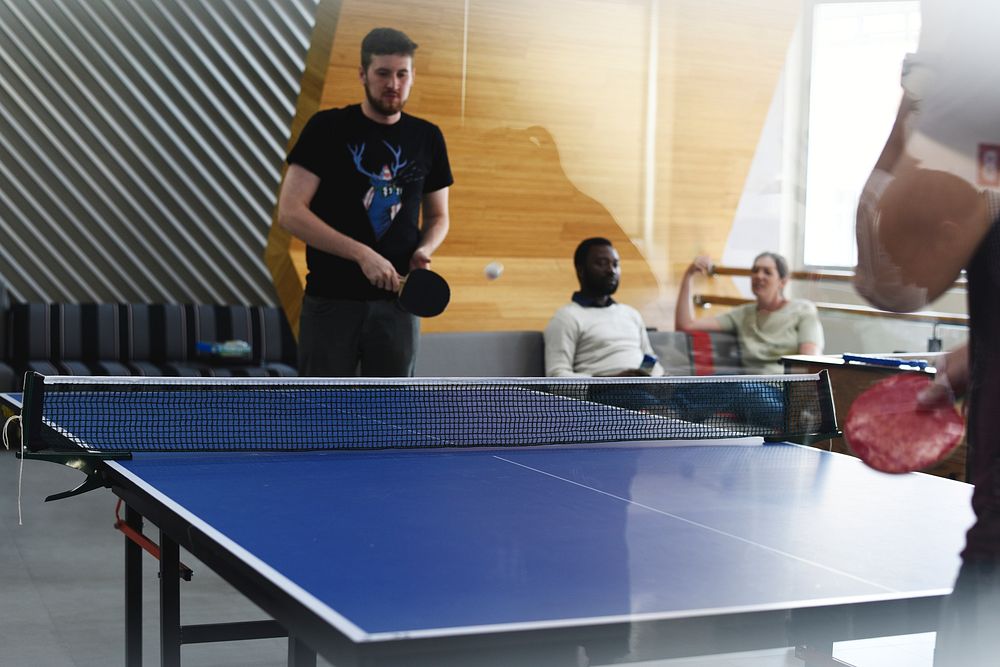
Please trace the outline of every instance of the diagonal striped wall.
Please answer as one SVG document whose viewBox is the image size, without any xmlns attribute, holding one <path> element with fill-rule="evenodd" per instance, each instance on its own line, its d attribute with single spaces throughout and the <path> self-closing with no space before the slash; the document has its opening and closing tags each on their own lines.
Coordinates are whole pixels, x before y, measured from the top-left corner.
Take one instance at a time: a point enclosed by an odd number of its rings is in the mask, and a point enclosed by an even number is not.
<svg viewBox="0 0 1000 667">
<path fill-rule="evenodd" d="M 274 303 L 274 289 L 263 256 L 318 0 L 0 0 L 0 274 L 15 300 L 80 302 L 97 301 Z"/>
</svg>

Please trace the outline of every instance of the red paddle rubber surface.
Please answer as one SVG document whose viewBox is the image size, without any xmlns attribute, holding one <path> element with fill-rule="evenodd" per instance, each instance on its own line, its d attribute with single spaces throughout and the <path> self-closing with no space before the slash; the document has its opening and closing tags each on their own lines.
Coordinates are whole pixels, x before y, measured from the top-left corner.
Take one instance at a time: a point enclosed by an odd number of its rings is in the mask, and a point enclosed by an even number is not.
<svg viewBox="0 0 1000 667">
<path fill-rule="evenodd" d="M 867 464 L 877 470 L 889 473 L 901 473 L 924 469 L 943 460 L 960 443 L 964 430 L 964 420 L 955 407 L 950 404 L 928 409 L 918 406 L 917 397 L 932 381 L 926 376 L 906 373 L 893 376 L 877 382 L 857 397 L 849 409 L 844 426 L 844 436 L 850 449 Z"/>
</svg>

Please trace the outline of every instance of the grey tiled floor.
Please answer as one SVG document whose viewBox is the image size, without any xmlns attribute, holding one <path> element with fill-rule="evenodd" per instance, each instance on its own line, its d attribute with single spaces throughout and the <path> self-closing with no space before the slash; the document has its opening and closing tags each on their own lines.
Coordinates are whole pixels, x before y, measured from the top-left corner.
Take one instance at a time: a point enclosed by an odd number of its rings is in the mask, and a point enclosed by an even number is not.
<svg viewBox="0 0 1000 667">
<path fill-rule="evenodd" d="M 80 473 L 56 464 L 30 461 L 24 465 L 22 504 L 23 526 L 17 524 L 17 478 L 19 461 L 6 451 L 0 457 L 0 609 L 0 667 L 105 667 L 124 663 L 123 616 L 123 537 L 113 528 L 115 499 L 109 491 L 100 490 L 70 499 L 44 504 L 45 495 L 75 487 L 83 477 Z M 181 558 L 196 571 L 192 582 L 182 582 L 182 623 L 248 620 L 267 617 L 207 568 L 185 554 Z M 277 640 L 187 646 L 181 651 L 185 666 L 265 666 L 285 664 L 286 641 Z M 144 664 L 158 665 L 156 562 L 144 556 L 144 585 L 147 591 L 144 608 Z"/>
<path fill-rule="evenodd" d="M 18 526 L 17 505 L 18 459 L 0 449 L 0 667 L 104 667 L 123 664 L 123 537 L 113 529 L 115 497 L 105 489 L 54 503 L 43 503 L 45 495 L 75 487 L 83 477 L 80 473 L 55 464 L 30 461 L 24 465 L 22 504 L 24 525 Z M 182 552 L 182 560 L 196 571 L 193 582 L 182 582 L 182 623 L 199 623 L 261 619 L 265 615 L 204 566 Z M 834 655 L 862 667 L 930 667 L 934 635 L 915 636 L 839 644 Z M 277 639 L 183 647 L 182 658 L 186 667 L 260 667 L 285 664 L 287 642 Z M 659 662 L 656 667 L 789 667 L 803 664 L 784 649 Z M 158 665 L 156 624 L 158 616 L 155 594 L 147 594 L 144 605 L 144 664 Z M 157 584 L 154 560 L 144 556 L 144 586 L 154 592 Z M 644 667 L 653 667 L 653 663 L 636 663 Z"/>
</svg>

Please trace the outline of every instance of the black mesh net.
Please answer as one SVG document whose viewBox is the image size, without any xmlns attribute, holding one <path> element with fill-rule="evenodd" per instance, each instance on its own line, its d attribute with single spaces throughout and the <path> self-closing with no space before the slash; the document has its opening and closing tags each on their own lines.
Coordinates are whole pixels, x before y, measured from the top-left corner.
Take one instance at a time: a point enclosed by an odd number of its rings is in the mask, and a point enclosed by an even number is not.
<svg viewBox="0 0 1000 667">
<path fill-rule="evenodd" d="M 40 377 L 26 387 L 25 406 L 29 449 L 83 448 L 98 451 L 285 450 L 549 445 L 629 441 L 710 439 L 761 436 L 780 440 L 836 431 L 828 383 L 823 375 L 694 378 L 504 379 L 339 380 L 235 379 Z"/>
</svg>

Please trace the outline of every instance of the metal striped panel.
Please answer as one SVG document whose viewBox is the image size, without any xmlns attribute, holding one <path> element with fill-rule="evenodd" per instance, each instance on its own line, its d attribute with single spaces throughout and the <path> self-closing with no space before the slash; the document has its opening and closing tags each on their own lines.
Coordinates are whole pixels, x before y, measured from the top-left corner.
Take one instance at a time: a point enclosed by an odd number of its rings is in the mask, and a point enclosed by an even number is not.
<svg viewBox="0 0 1000 667">
<path fill-rule="evenodd" d="M 116 301 L 274 304 L 274 291 L 263 255 L 318 0 L 0 0 L 0 274 L 16 300 L 59 302 Z"/>
</svg>

